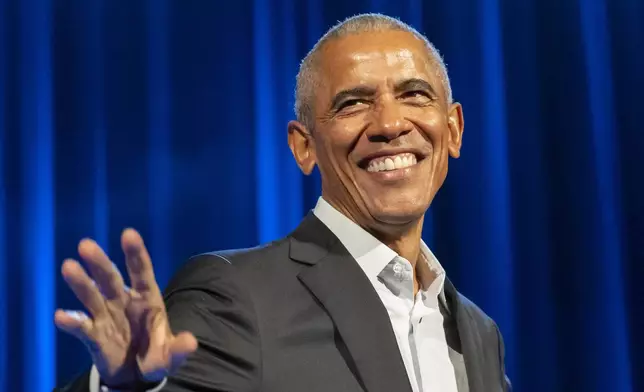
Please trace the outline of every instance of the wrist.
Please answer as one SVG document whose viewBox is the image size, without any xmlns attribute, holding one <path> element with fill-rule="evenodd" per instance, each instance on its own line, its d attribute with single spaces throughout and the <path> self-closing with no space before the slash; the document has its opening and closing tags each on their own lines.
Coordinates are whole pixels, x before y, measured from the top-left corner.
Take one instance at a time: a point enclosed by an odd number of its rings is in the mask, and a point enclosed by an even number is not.
<svg viewBox="0 0 644 392">
<path fill-rule="evenodd" d="M 146 392 L 160 392 L 165 386 L 168 380 L 166 378 L 156 383 L 147 382 L 145 386 L 141 385 L 114 385 L 103 383 L 96 366 L 92 366 L 89 377 L 89 392 L 138 392 L 138 388 L 148 388 L 141 391 Z"/>
<path fill-rule="evenodd" d="M 138 372 L 132 378 L 120 379 L 122 380 L 101 377 L 97 368 L 93 365 L 90 375 L 90 392 L 160 392 L 167 382 L 166 376 L 162 379 L 153 381 L 145 380 L 142 374 Z"/>
<path fill-rule="evenodd" d="M 115 384 L 107 383 L 100 379 L 101 392 L 104 390 L 111 392 L 147 392 L 153 390 L 161 385 L 165 381 L 163 380 L 154 382 L 146 381 L 137 381 L 133 383 Z"/>
</svg>

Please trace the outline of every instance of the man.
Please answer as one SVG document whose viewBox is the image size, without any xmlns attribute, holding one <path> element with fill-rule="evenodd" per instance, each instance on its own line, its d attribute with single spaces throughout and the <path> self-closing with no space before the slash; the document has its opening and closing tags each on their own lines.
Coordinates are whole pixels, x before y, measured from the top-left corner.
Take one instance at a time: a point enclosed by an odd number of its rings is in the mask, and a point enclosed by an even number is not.
<svg viewBox="0 0 644 392">
<path fill-rule="evenodd" d="M 306 175 L 317 165 L 322 177 L 322 195 L 316 207 L 289 236 L 259 248 L 199 255 L 182 267 L 162 295 L 154 278 L 151 261 L 140 236 L 129 228 L 121 237 L 132 288 L 125 288 L 123 279 L 97 244 L 85 239 L 78 246 L 88 272 L 75 260 L 64 261 L 62 276 L 91 314 L 56 311 L 56 325 L 86 343 L 94 363 L 91 371 L 60 391 L 83 392 L 105 390 L 195 392 L 200 391 L 341 392 L 358 391 L 381 392 L 501 392 L 510 388 L 505 374 L 503 342 L 495 323 L 454 289 L 437 260 L 421 239 L 423 216 L 446 177 L 449 157 L 459 157 L 464 123 L 461 105 L 453 102 L 446 69 L 437 51 L 422 35 L 400 21 L 381 15 L 368 14 L 350 18 L 331 29 L 303 60 L 296 84 L 296 120 L 288 123 L 288 142 L 297 164 Z"/>
</svg>

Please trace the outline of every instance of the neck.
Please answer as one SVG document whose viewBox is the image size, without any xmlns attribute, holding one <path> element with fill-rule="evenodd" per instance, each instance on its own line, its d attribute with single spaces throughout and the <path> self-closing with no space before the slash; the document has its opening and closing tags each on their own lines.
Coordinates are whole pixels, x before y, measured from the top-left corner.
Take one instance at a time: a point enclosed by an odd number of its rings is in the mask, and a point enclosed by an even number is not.
<svg viewBox="0 0 644 392">
<path fill-rule="evenodd" d="M 411 263 L 414 276 L 414 297 L 418 291 L 420 286 L 418 279 L 417 266 L 420 256 L 420 247 L 424 215 L 405 224 L 389 224 L 382 222 L 374 222 L 366 225 L 362 223 L 356 218 L 362 214 L 352 214 L 351 209 L 345 208 L 339 203 L 334 203 L 334 200 L 325 197 L 325 200 L 344 215 L 373 235 L 374 237 Z"/>
<path fill-rule="evenodd" d="M 389 227 L 382 231 L 372 233 L 376 238 L 393 250 L 399 255 L 409 261 L 416 270 L 416 264 L 420 256 L 420 246 L 424 217 L 420 217 L 419 219 L 406 225 L 402 226 Z"/>
<path fill-rule="evenodd" d="M 346 208 L 340 203 L 336 203 L 332 198 L 328 198 L 323 194 L 325 200 L 344 215 L 362 227 L 381 242 L 393 250 L 399 255 L 409 261 L 415 269 L 417 261 L 420 255 L 420 246 L 424 216 L 418 218 L 403 224 L 392 224 L 381 222 L 373 222 L 370 224 L 365 224 L 362 219 L 358 219 L 359 216 L 364 214 L 354 213 L 352 208 Z M 359 209 L 356 206 L 355 210 Z"/>
</svg>

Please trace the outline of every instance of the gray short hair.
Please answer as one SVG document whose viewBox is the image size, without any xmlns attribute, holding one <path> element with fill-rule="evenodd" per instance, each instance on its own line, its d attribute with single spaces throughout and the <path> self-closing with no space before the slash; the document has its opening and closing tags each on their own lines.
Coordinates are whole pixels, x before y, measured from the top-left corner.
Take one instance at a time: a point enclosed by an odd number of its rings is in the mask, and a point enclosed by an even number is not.
<svg viewBox="0 0 644 392">
<path fill-rule="evenodd" d="M 401 31 L 409 32 L 426 45 L 438 76 L 443 84 L 448 103 L 452 102 L 452 91 L 445 63 L 439 52 L 435 47 L 425 36 L 409 25 L 395 18 L 380 14 L 370 13 L 361 14 L 348 18 L 329 29 L 317 42 L 302 61 L 296 78 L 295 101 L 295 115 L 298 120 L 313 131 L 314 117 L 312 99 L 318 82 L 316 66 L 321 48 L 329 41 L 349 35 L 370 32 Z"/>
</svg>

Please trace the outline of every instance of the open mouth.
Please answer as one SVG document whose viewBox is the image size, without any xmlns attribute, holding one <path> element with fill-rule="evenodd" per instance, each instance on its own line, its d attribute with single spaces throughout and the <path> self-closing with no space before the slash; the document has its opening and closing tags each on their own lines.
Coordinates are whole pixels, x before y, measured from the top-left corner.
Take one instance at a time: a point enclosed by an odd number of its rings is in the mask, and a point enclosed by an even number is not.
<svg viewBox="0 0 644 392">
<path fill-rule="evenodd" d="M 360 166 L 369 172 L 374 173 L 392 171 L 412 167 L 422 160 L 422 156 L 420 159 L 413 153 L 402 153 L 394 155 L 382 156 L 363 161 Z"/>
</svg>

